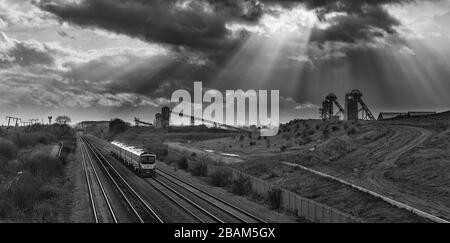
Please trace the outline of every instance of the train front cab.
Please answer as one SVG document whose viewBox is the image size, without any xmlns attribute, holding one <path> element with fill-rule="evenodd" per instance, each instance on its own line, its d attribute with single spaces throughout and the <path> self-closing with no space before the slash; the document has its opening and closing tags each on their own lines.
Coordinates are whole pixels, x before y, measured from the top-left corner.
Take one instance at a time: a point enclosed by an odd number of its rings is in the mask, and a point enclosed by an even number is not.
<svg viewBox="0 0 450 243">
<path fill-rule="evenodd" d="M 139 157 L 141 158 L 140 163 L 139 173 L 141 176 L 148 177 L 152 177 L 156 176 L 156 155 L 151 153 L 144 153 Z"/>
</svg>

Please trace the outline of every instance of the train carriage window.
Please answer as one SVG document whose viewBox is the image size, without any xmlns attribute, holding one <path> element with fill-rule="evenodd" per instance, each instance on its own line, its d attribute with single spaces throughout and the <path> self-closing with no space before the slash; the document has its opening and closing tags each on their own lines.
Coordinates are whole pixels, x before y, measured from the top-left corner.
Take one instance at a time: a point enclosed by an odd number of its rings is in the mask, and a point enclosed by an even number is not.
<svg viewBox="0 0 450 243">
<path fill-rule="evenodd" d="M 156 161 L 155 157 L 153 156 L 142 156 L 141 161 L 142 164 L 154 164 Z"/>
</svg>

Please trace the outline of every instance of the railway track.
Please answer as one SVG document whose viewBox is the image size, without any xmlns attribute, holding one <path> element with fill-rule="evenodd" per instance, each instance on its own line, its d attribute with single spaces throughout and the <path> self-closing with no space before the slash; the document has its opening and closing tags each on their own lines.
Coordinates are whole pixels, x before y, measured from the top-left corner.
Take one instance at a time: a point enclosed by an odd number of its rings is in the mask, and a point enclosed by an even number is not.
<svg viewBox="0 0 450 243">
<path fill-rule="evenodd" d="M 202 223 L 214 223 L 216 222 L 223 223 L 223 221 L 215 216 L 205 209 L 199 205 L 183 195 L 165 184 L 159 180 L 155 179 L 151 180 L 152 179 L 144 179 L 146 182 L 148 184 L 154 188 L 171 201 L 177 205 L 189 214 L 199 222 Z"/>
<path fill-rule="evenodd" d="M 166 186 L 163 182 L 157 181 L 149 180 L 142 178 L 143 181 L 153 187 L 161 196 L 166 198 L 176 206 L 180 208 L 189 215 L 196 222 L 205 223 L 222 222 L 222 221 L 198 205 L 174 190 Z M 110 151 L 106 144 L 99 140 L 95 140 L 95 145 L 105 151 Z"/>
<path fill-rule="evenodd" d="M 160 169 L 156 171 L 158 176 L 157 178 L 144 179 L 146 182 L 174 203 L 191 215 L 201 223 L 223 223 L 227 222 L 240 223 L 267 223 L 264 220 L 208 192 L 193 185 L 166 171 Z M 107 145 L 101 141 L 96 142 L 103 150 L 108 150 Z"/>
<path fill-rule="evenodd" d="M 189 194 L 194 197 L 203 202 L 203 205 L 207 204 L 219 211 L 226 215 L 234 221 L 231 222 L 252 223 L 268 223 L 260 218 L 220 198 L 176 176 L 170 173 L 158 168 L 157 173 L 165 182 L 161 182 L 162 180 L 158 178 L 152 178 L 161 183 L 165 183 L 174 190 L 178 189 L 184 191 L 183 195 Z"/>
<path fill-rule="evenodd" d="M 110 199 L 104 188 L 103 184 L 100 179 L 98 175 L 97 171 L 87 150 L 85 143 L 80 140 L 80 149 L 82 160 L 82 165 L 85 176 L 89 197 L 91 207 L 94 220 L 95 223 L 118 223 L 117 218 L 113 209 L 110 202 Z M 99 206 L 101 203 L 106 205 L 102 208 L 107 208 L 107 212 L 104 212 Z M 95 186 L 99 190 L 93 190 Z"/>
<path fill-rule="evenodd" d="M 111 181 L 122 197 L 134 215 L 140 223 L 163 223 L 163 220 L 161 218 L 145 200 L 140 196 L 120 174 L 94 145 L 87 138 L 82 138 L 87 147 L 92 153 L 92 154 L 103 169 L 106 175 Z"/>
</svg>

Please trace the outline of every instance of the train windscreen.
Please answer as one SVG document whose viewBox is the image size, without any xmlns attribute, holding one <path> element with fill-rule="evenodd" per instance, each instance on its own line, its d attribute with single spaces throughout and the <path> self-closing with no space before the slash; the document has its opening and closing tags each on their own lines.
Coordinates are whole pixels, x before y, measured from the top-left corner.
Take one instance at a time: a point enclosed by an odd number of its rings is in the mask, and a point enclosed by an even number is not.
<svg viewBox="0 0 450 243">
<path fill-rule="evenodd" d="M 141 161 L 142 164 L 153 164 L 157 161 L 156 160 L 155 156 L 151 155 L 150 156 L 148 155 L 144 156 L 142 156 Z"/>
</svg>

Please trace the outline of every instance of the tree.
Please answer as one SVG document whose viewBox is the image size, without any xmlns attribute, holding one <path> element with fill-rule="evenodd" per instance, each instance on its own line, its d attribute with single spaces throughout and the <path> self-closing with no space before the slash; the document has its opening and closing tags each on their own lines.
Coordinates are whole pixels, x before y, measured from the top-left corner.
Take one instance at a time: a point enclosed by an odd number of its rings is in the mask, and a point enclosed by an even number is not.
<svg viewBox="0 0 450 243">
<path fill-rule="evenodd" d="M 68 125 L 66 124 L 71 123 L 71 118 L 65 115 L 61 115 L 63 116 L 58 116 L 55 121 L 57 121 L 55 122 L 61 125 Z"/>
<path fill-rule="evenodd" d="M 129 129 L 129 124 L 120 119 L 114 119 L 109 122 L 109 132 L 113 134 L 118 134 L 124 132 Z"/>
</svg>

